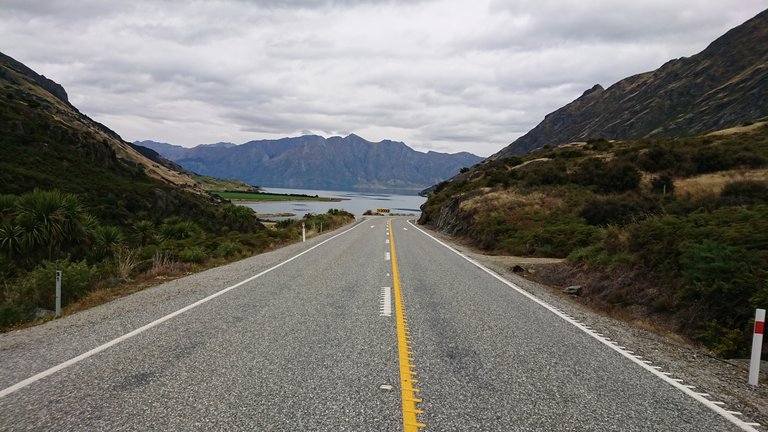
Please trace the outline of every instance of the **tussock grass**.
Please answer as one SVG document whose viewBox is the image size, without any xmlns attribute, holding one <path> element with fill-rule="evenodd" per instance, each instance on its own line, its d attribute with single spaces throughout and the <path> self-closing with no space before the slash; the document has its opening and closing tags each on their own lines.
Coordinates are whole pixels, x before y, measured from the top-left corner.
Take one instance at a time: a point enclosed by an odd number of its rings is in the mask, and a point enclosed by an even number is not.
<svg viewBox="0 0 768 432">
<path fill-rule="evenodd" d="M 681 179 L 675 181 L 676 192 L 680 194 L 689 196 L 692 198 L 701 198 L 707 196 L 719 194 L 727 184 L 743 180 L 749 180 L 768 181 L 768 169 L 763 168 L 754 170 L 731 170 L 712 173 Z"/>
</svg>

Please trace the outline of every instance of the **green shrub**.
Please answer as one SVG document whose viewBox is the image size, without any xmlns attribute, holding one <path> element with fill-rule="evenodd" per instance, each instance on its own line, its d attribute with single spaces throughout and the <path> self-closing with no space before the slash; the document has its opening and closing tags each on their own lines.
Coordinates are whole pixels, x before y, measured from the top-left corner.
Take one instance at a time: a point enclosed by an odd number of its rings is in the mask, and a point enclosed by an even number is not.
<svg viewBox="0 0 768 432">
<path fill-rule="evenodd" d="M 94 246 L 95 246 L 91 252 L 90 256 L 97 261 L 102 259 L 107 256 L 112 255 L 113 251 L 119 246 L 124 244 L 125 238 L 120 228 L 112 226 L 97 227 L 94 233 Z"/>
<path fill-rule="evenodd" d="M 575 183 L 592 187 L 595 191 L 603 193 L 621 193 L 637 189 L 642 176 L 639 170 L 632 164 L 625 161 L 617 160 L 613 160 L 607 163 L 598 158 L 586 158 L 578 167 L 571 176 L 571 180 Z"/>
<path fill-rule="evenodd" d="M 217 246 L 213 253 L 213 256 L 219 258 L 227 258 L 232 256 L 238 253 L 239 249 L 239 245 L 233 242 L 229 241 L 224 241 Z"/>
<path fill-rule="evenodd" d="M 21 283 L 22 304 L 30 304 L 47 309 L 53 310 L 55 306 L 55 271 L 62 270 L 62 306 L 65 306 L 79 299 L 85 295 L 99 276 L 96 266 L 89 266 L 86 261 L 72 262 L 68 259 L 62 259 L 53 262 L 45 261 L 29 273 Z"/>
<path fill-rule="evenodd" d="M 200 247 L 187 247 L 179 252 L 179 259 L 184 262 L 201 263 L 205 261 L 207 257 L 207 255 L 204 249 Z"/>
<path fill-rule="evenodd" d="M 580 149 L 574 149 L 570 148 L 568 149 L 564 149 L 554 152 L 553 156 L 556 158 L 560 158 L 569 159 L 581 157 L 585 155 L 584 151 Z"/>
<path fill-rule="evenodd" d="M 669 145 L 663 146 L 655 146 L 642 153 L 638 159 L 639 166 L 646 171 L 654 173 L 665 171 L 675 171 L 679 170 L 681 166 L 689 162 L 688 157 L 682 150 Z"/>
<path fill-rule="evenodd" d="M 135 238 L 137 243 L 141 246 L 147 245 L 151 242 L 155 235 L 155 228 L 154 224 L 150 221 L 146 220 L 141 220 L 133 224 L 132 229 Z"/>
<path fill-rule="evenodd" d="M 763 204 L 768 204 L 768 182 L 751 180 L 734 181 L 726 185 L 720 193 L 719 205 L 723 206 Z"/>
<path fill-rule="evenodd" d="M 532 186 L 561 185 L 567 183 L 566 169 L 564 165 L 559 163 L 550 162 L 541 165 L 535 168 L 525 171 L 524 178 L 527 185 Z"/>
<path fill-rule="evenodd" d="M 276 222 L 276 228 L 281 229 L 285 229 L 291 226 L 295 221 L 292 219 L 284 219 Z M 371 214 L 373 213 L 368 213 Z"/>
<path fill-rule="evenodd" d="M 642 220 L 657 214 L 661 211 L 657 203 L 652 200 L 648 199 L 636 194 L 626 194 L 622 195 L 601 198 L 595 198 L 588 200 L 580 210 L 579 215 L 584 218 L 589 225 L 598 226 L 604 226 L 613 224 L 624 225 Z"/>
<path fill-rule="evenodd" d="M 162 239 L 169 240 L 180 240 L 190 238 L 196 236 L 202 231 L 197 224 L 191 221 L 186 221 L 178 217 L 171 217 L 166 219 L 160 228 L 160 235 Z"/>
<path fill-rule="evenodd" d="M 491 187 L 500 185 L 503 187 L 509 187 L 514 179 L 517 179 L 518 175 L 517 171 L 507 171 L 504 167 L 499 169 L 491 170 L 485 173 L 486 186 Z"/>
<path fill-rule="evenodd" d="M 702 343 L 711 348 L 717 356 L 724 358 L 742 357 L 747 355 L 746 343 L 747 337 L 747 331 L 743 329 L 730 329 L 722 327 L 716 320 L 706 321 L 704 325 L 694 331 L 692 335 L 693 339 Z"/>
<path fill-rule="evenodd" d="M 218 211 L 220 220 L 224 226 L 236 231 L 245 232 L 252 232 L 263 227 L 256 218 L 256 214 L 250 207 L 228 204 L 219 208 Z"/>
<path fill-rule="evenodd" d="M 338 209 L 332 208 L 328 210 L 327 214 L 334 216 L 340 216 L 348 218 L 355 218 L 354 214 L 342 209 Z"/>
<path fill-rule="evenodd" d="M 4 303 L 6 304 L 0 304 L 0 328 L 3 328 L 32 319 L 34 315 L 34 306 L 27 304 L 18 305 L 18 304 Z"/>
<path fill-rule="evenodd" d="M 498 214 L 493 214 L 481 219 L 476 225 L 474 229 L 474 235 L 478 240 L 480 247 L 487 250 L 492 250 L 497 248 L 502 241 L 511 237 L 518 231 L 513 224 L 509 223 L 504 215 Z"/>
<path fill-rule="evenodd" d="M 529 252 L 540 256 L 562 258 L 567 257 L 573 250 L 591 245 L 597 240 L 599 230 L 593 227 L 587 225 L 571 223 L 565 223 L 567 224 L 547 225 L 541 228 L 528 231 L 522 236 Z"/>
<path fill-rule="evenodd" d="M 587 149 L 595 151 L 605 151 L 610 150 L 613 146 L 611 142 L 601 138 L 596 139 L 591 139 L 587 141 L 588 145 L 586 147 Z"/>
<path fill-rule="evenodd" d="M 502 161 L 505 166 L 510 168 L 513 167 L 517 166 L 523 163 L 524 162 L 522 158 L 520 157 L 514 156 L 510 156 L 512 157 L 507 157 L 500 160 Z"/>
<path fill-rule="evenodd" d="M 757 261 L 754 254 L 743 249 L 707 239 L 697 242 L 685 242 L 680 245 L 680 269 L 684 284 L 683 288 L 678 292 L 681 299 L 705 303 L 711 307 L 713 311 L 727 311 L 746 303 L 751 295 L 751 290 L 757 286 L 754 277 L 754 267 Z"/>
</svg>

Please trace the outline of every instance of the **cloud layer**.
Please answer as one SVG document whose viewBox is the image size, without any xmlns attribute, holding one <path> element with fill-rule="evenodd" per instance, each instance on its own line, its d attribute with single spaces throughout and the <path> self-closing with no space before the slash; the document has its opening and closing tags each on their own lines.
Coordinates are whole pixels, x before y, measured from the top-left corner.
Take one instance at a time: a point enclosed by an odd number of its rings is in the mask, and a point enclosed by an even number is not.
<svg viewBox="0 0 768 432">
<path fill-rule="evenodd" d="M 73 103 L 85 113 L 120 133 L 126 140 L 151 139 L 189 146 L 220 141 L 243 142 L 253 139 L 293 136 L 309 132 L 324 135 L 355 133 L 373 141 L 388 139 L 403 141 L 420 150 L 469 151 L 487 157 L 535 126 L 545 115 L 572 100 L 596 83 L 607 86 L 626 76 L 654 69 L 672 58 L 696 54 L 719 35 L 757 14 L 764 7 L 762 0 L 741 0 L 735 3 L 710 0 L 619 2 L 604 0 L 561 1 L 547 0 L 426 0 L 422 1 L 334 0 L 272 0 L 164 1 L 135 0 L 131 2 L 6 0 L 0 18 L 0 50 L 64 85 Z"/>
</svg>

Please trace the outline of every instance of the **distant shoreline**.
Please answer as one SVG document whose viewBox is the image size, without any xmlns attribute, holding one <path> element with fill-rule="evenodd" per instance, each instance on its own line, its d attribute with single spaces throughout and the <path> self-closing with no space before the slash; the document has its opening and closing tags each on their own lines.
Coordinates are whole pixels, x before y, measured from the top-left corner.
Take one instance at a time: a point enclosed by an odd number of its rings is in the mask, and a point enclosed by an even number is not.
<svg viewBox="0 0 768 432">
<path fill-rule="evenodd" d="M 307 201 L 322 202 L 341 202 L 349 199 L 314 196 L 303 194 L 283 194 L 264 192 L 230 191 L 215 191 L 213 193 L 223 199 L 225 199 L 243 204 L 273 202 L 303 202 Z"/>
</svg>

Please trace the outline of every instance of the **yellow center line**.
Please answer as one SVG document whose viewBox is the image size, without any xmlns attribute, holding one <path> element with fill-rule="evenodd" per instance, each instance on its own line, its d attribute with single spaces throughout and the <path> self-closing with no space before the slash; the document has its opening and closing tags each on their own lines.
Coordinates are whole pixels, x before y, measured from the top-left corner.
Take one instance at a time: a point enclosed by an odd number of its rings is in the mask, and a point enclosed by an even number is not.
<svg viewBox="0 0 768 432">
<path fill-rule="evenodd" d="M 403 432 L 418 432 L 419 428 L 427 426 L 417 420 L 417 415 L 424 412 L 416 408 L 416 403 L 422 401 L 414 395 L 420 391 L 413 385 L 418 382 L 414 377 L 416 376 L 415 368 L 412 363 L 410 338 L 400 286 L 393 231 L 391 218 L 388 222 L 393 281 L 393 291 L 395 302 L 395 315 L 398 346 L 400 377 L 403 421 Z"/>
</svg>

